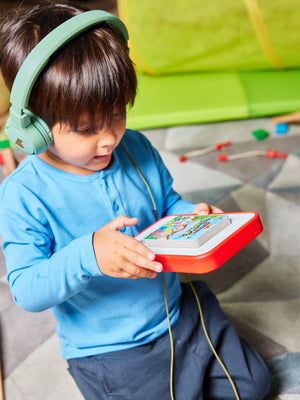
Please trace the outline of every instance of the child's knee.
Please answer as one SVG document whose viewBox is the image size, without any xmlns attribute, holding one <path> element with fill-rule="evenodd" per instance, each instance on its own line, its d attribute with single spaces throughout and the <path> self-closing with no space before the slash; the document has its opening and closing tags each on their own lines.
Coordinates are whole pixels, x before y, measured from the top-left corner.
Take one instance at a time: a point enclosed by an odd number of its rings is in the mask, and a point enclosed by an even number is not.
<svg viewBox="0 0 300 400">
<path fill-rule="evenodd" d="M 256 376 L 253 380 L 247 396 L 241 396 L 241 399 L 246 400 L 261 400 L 265 398 L 269 392 L 270 391 L 271 381 L 269 372 L 266 370 L 262 370 L 260 374 Z"/>
<path fill-rule="evenodd" d="M 240 398 L 243 400 L 261 400 L 265 398 L 270 391 L 271 383 L 271 379 L 269 371 L 266 365 L 257 353 L 257 357 L 251 360 L 249 364 L 249 378 L 244 381 L 244 387 L 242 392 L 240 392 Z"/>
</svg>

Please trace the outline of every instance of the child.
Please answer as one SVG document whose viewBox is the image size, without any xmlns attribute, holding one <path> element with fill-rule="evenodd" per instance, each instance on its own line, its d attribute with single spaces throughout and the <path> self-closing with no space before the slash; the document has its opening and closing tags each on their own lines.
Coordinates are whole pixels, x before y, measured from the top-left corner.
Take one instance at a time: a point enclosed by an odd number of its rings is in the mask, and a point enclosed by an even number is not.
<svg viewBox="0 0 300 400">
<path fill-rule="evenodd" d="M 219 208 L 203 203 L 196 205 L 184 201 L 172 188 L 172 179 L 158 153 L 142 134 L 126 129 L 126 106 L 133 104 L 136 92 L 136 76 L 124 43 L 109 25 L 102 23 L 94 28 L 82 32 L 53 55 L 34 85 L 29 100 L 29 108 L 46 122 L 53 134 L 53 144 L 41 154 L 27 157 L 1 185 L 0 202 L 0 223 L 10 287 L 15 301 L 22 308 L 34 312 L 50 309 L 57 321 L 57 333 L 60 339 L 62 356 L 69 361 L 69 370 L 86 400 L 108 399 L 137 400 L 169 399 L 170 343 L 164 295 L 164 275 L 175 352 L 174 371 L 174 399 L 236 399 L 230 383 L 211 350 L 203 334 L 196 302 L 190 288 L 181 285 L 175 273 L 161 273 L 162 265 L 154 260 L 156 255 L 132 237 L 155 221 L 151 195 L 156 203 L 158 219 L 168 214 L 221 212 Z M 214 295 L 204 283 L 196 282 L 195 286 L 202 306 L 206 328 L 242 399 L 262 399 L 269 390 L 269 374 L 260 356 L 246 343 L 238 338 L 232 326 L 222 312 Z M 3 26 L 1 36 L 1 67 L 6 84 L 10 90 L 16 74 L 28 53 L 41 39 L 58 25 L 83 11 L 67 5 L 47 5 L 34 7 L 28 14 L 12 19 Z M 151 191 L 146 188 L 144 177 Z"/>
</svg>

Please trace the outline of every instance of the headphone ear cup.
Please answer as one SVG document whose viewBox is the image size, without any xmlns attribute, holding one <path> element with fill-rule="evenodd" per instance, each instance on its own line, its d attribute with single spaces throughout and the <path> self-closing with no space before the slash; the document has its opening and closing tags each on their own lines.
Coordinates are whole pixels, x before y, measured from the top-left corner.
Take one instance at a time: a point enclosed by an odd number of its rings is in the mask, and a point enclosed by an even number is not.
<svg viewBox="0 0 300 400">
<path fill-rule="evenodd" d="M 53 142 L 53 139 L 51 131 L 45 122 L 39 117 L 34 114 L 28 109 L 24 109 L 23 113 L 27 115 L 31 122 L 28 126 L 23 128 L 19 126 L 21 124 L 16 124 L 10 116 L 8 119 L 6 125 L 6 132 L 8 137 L 13 144 L 21 151 L 29 155 L 39 154 L 46 150 Z"/>
</svg>

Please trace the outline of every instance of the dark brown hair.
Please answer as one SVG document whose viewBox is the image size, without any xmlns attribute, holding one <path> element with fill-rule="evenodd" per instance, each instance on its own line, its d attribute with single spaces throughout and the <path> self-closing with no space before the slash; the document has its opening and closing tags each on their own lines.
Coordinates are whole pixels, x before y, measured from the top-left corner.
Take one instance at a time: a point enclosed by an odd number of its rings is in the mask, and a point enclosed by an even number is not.
<svg viewBox="0 0 300 400">
<path fill-rule="evenodd" d="M 111 123 L 112 117 L 115 112 L 126 114 L 126 104 L 133 105 L 136 93 L 137 82 L 134 67 L 127 53 L 126 45 L 107 23 L 101 23 L 95 28 L 89 29 L 74 38 L 51 56 L 49 62 L 41 73 L 33 87 L 29 100 L 28 108 L 43 119 L 51 129 L 56 122 L 69 124 L 72 130 L 77 130 L 80 119 L 83 115 L 88 118 L 92 132 L 98 128 L 100 118 L 101 126 Z M 22 16 L 18 15 L 3 24 L 0 34 L 0 65 L 6 85 L 11 89 L 15 77 L 21 65 L 34 46 L 53 29 L 66 20 L 84 11 L 65 4 L 49 4 L 35 7 L 30 11 Z"/>
</svg>

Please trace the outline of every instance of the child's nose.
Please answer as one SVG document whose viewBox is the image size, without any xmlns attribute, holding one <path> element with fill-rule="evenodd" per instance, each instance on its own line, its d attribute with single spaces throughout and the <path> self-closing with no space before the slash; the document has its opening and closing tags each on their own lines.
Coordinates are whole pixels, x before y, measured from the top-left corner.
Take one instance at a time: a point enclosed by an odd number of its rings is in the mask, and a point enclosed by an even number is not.
<svg viewBox="0 0 300 400">
<path fill-rule="evenodd" d="M 99 147 L 110 147 L 115 145 L 117 136 L 115 133 L 113 129 L 114 128 L 109 128 L 107 129 L 99 135 L 99 139 L 97 145 Z"/>
</svg>

